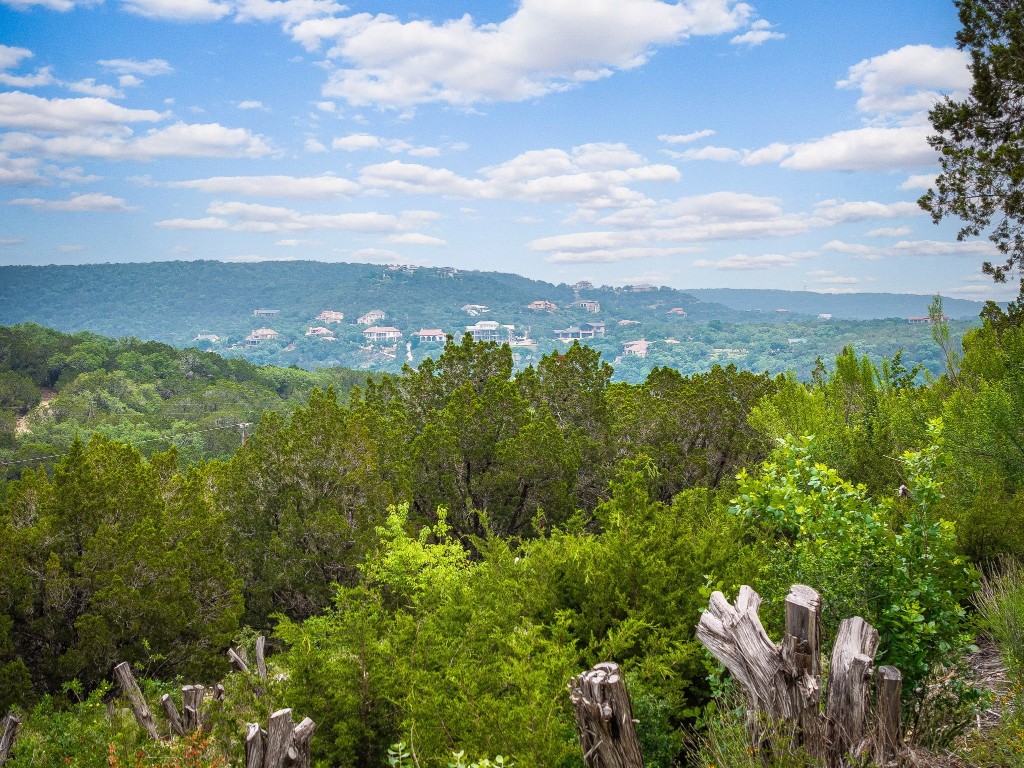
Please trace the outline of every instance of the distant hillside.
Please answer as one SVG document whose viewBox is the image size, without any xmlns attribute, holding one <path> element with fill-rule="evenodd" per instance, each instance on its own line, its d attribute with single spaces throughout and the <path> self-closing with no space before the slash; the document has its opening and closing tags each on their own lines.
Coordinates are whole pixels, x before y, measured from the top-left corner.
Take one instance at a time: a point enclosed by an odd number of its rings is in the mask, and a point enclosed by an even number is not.
<svg viewBox="0 0 1024 768">
<path fill-rule="evenodd" d="M 260 363 L 309 368 L 332 366 L 391 371 L 439 354 L 442 342 L 421 341 L 416 332 L 432 328 L 457 337 L 479 321 L 497 323 L 504 338 L 518 340 L 514 350 L 517 366 L 533 364 L 545 353 L 566 345 L 555 336 L 580 335 L 580 327 L 592 322 L 605 327 L 584 340 L 616 364 L 619 377 L 639 381 L 654 365 L 669 365 L 687 373 L 707 370 L 716 363 L 732 363 L 751 370 L 808 374 L 818 357 L 829 361 L 848 343 L 877 358 L 906 349 L 905 359 L 938 370 L 940 362 L 927 325 L 908 325 L 906 317 L 926 314 L 929 297 L 882 294 L 835 295 L 773 291 L 713 290 L 683 291 L 655 286 L 595 287 L 587 283 L 555 285 L 505 273 L 321 262 L 274 262 L 234 264 L 213 261 L 0 268 L 0 326 L 31 321 L 67 332 L 86 330 L 112 337 L 132 337 L 206 349 Z M 356 318 L 377 309 L 385 316 L 372 322 L 402 335 L 397 341 L 368 339 Z M 976 319 L 981 303 L 950 299 L 944 307 L 950 317 Z M 331 323 L 315 318 L 325 310 L 343 313 L 343 321 Z M 268 339 L 254 339 L 249 335 L 261 327 L 273 330 Z M 953 328 L 957 333 L 968 324 L 960 321 Z"/>
<path fill-rule="evenodd" d="M 814 315 L 822 313 L 832 314 L 836 318 L 862 320 L 924 316 L 933 297 L 928 295 L 876 293 L 833 294 L 776 290 L 723 289 L 693 289 L 688 292 L 702 301 L 718 303 L 737 310 L 760 312 L 773 312 L 782 308 L 794 313 Z M 977 319 L 984 302 L 944 297 L 943 302 L 944 313 L 951 318 Z"/>
</svg>

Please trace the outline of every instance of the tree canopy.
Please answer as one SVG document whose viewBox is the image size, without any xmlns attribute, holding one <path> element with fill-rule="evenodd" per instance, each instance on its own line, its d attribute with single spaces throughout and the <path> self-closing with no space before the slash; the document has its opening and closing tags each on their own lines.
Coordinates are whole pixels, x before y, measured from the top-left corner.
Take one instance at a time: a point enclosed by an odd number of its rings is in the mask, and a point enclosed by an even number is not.
<svg viewBox="0 0 1024 768">
<path fill-rule="evenodd" d="M 958 235 L 959 241 L 986 232 L 1006 259 L 1003 264 L 984 263 L 983 270 L 998 282 L 1004 282 L 1009 275 L 1024 265 L 1024 6 L 1016 0 L 957 0 L 962 28 L 956 36 L 959 49 L 969 51 L 974 82 L 968 96 L 961 101 L 947 98 L 932 109 L 929 117 L 936 132 L 928 142 L 940 152 L 941 174 L 919 202 L 936 223 L 951 215 L 964 221 Z"/>
</svg>

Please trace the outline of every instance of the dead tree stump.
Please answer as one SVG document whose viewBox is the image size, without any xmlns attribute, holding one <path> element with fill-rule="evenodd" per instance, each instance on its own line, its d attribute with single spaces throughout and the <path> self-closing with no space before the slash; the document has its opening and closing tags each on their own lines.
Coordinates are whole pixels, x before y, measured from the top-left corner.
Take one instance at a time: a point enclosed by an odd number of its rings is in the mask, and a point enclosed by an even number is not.
<svg viewBox="0 0 1024 768">
<path fill-rule="evenodd" d="M 160 739 L 151 713 L 147 706 L 143 696 L 127 662 L 123 662 L 114 667 L 114 675 L 122 691 L 129 699 L 130 704 L 137 721 L 155 741 Z"/>
<path fill-rule="evenodd" d="M 696 630 L 697 637 L 739 682 L 747 697 L 752 721 L 762 716 L 796 726 L 797 742 L 830 766 L 842 766 L 851 758 L 858 760 L 869 750 L 889 761 L 897 758 L 901 737 L 899 725 L 901 675 L 894 667 L 883 667 L 880 671 L 878 714 L 874 718 L 870 701 L 874 659 L 879 644 L 878 632 L 858 616 L 843 620 L 832 652 L 825 706 L 821 712 L 821 692 L 820 595 L 810 587 L 795 584 L 786 599 L 785 635 L 778 645 L 771 642 L 757 614 L 762 598 L 748 586 L 742 586 L 734 605 L 729 603 L 721 592 L 714 592 Z"/>
<path fill-rule="evenodd" d="M 611 662 L 603 662 L 569 681 L 569 691 L 575 714 L 583 757 L 587 768 L 643 768 L 643 760 L 635 729 L 630 700 L 618 666 Z"/>
<path fill-rule="evenodd" d="M 0 766 L 3 766 L 9 758 L 12 749 L 21 723 L 21 720 L 13 714 L 7 714 L 0 723 Z"/>
</svg>

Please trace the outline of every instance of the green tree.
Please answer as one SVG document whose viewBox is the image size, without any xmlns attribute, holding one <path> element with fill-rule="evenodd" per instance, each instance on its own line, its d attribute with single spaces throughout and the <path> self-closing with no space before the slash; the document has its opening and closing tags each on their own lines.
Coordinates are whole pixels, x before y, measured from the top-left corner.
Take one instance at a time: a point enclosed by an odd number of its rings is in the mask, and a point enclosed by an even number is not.
<svg viewBox="0 0 1024 768">
<path fill-rule="evenodd" d="M 969 95 L 961 102 L 948 98 L 934 107 L 929 116 L 936 132 L 928 141 L 939 152 L 942 170 L 934 185 L 918 202 L 937 222 L 950 215 L 964 222 L 957 239 L 980 235 L 985 229 L 1006 260 L 1003 264 L 984 263 L 983 270 L 999 282 L 1024 265 L 1024 91 L 1024 7 L 1013 0 L 956 0 L 962 27 L 956 37 L 958 48 L 970 51 L 973 84 Z"/>
</svg>

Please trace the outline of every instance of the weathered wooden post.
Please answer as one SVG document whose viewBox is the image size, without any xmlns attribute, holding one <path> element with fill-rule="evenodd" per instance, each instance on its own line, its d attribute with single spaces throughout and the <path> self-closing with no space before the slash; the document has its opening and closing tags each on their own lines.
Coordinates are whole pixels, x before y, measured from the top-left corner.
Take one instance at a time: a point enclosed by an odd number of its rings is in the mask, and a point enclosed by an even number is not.
<svg viewBox="0 0 1024 768">
<path fill-rule="evenodd" d="M 820 625 L 821 599 L 816 591 L 804 585 L 794 585 L 786 599 L 785 637 L 778 645 L 773 644 L 764 630 L 757 613 L 762 598 L 751 588 L 743 585 L 734 604 L 730 604 L 720 592 L 713 593 L 697 627 L 697 637 L 730 671 L 747 694 L 752 721 L 759 715 L 796 725 L 797 741 L 829 766 L 844 765 L 849 756 L 858 761 L 871 749 L 881 764 L 897 758 L 901 736 L 899 724 L 901 676 L 897 669 L 885 666 L 879 672 L 878 718 L 873 720 L 869 698 L 874 660 L 879 641 L 878 632 L 858 616 L 842 621 L 832 653 L 824 714 L 821 710 Z"/>
<path fill-rule="evenodd" d="M 11 750 L 17 737 L 18 730 L 22 721 L 13 714 L 9 712 L 0 723 L 0 766 L 3 766 L 9 758 Z"/>
<path fill-rule="evenodd" d="M 265 638 L 262 634 L 256 637 L 256 645 L 255 647 L 257 668 L 258 674 L 261 679 L 266 680 L 268 676 L 268 672 L 265 661 Z"/>
<path fill-rule="evenodd" d="M 160 739 L 151 713 L 146 704 L 140 689 L 127 662 L 123 662 L 114 667 L 114 675 L 123 693 L 128 696 L 130 704 L 137 721 L 155 741 Z"/>
<path fill-rule="evenodd" d="M 877 695 L 877 722 L 874 760 L 878 765 L 884 766 L 894 762 L 898 754 L 901 731 L 901 711 L 902 673 L 894 666 L 883 666 L 878 668 Z"/>
<path fill-rule="evenodd" d="M 240 672 L 247 673 L 248 671 L 248 665 L 239 653 L 230 647 L 227 651 L 227 655 L 232 665 Z"/>
<path fill-rule="evenodd" d="M 266 743 L 264 753 L 264 768 L 283 768 L 287 754 L 293 728 L 291 716 L 293 711 L 289 708 L 285 708 L 271 714 L 268 723 Z"/>
<path fill-rule="evenodd" d="M 246 768 L 263 768 L 264 760 L 264 735 L 259 723 L 249 723 L 247 726 L 247 732 L 245 740 L 245 764 Z"/>
<path fill-rule="evenodd" d="M 629 696 L 617 663 L 604 662 L 570 680 L 568 687 L 575 714 L 583 758 L 587 768 L 643 768 L 643 760 L 635 728 Z"/>
<path fill-rule="evenodd" d="M 182 687 L 182 720 L 185 731 L 189 733 L 203 727 L 202 705 L 205 694 L 205 689 L 204 685 L 187 685 Z"/>
<path fill-rule="evenodd" d="M 186 732 L 182 720 L 174 702 L 169 694 L 165 694 L 160 698 L 161 705 L 173 731 L 177 736 L 181 737 L 185 736 Z"/>
<path fill-rule="evenodd" d="M 292 745 L 288 751 L 288 765 L 292 768 L 309 768 L 310 762 L 310 741 L 316 728 L 316 723 L 307 717 L 292 729 Z"/>
</svg>

